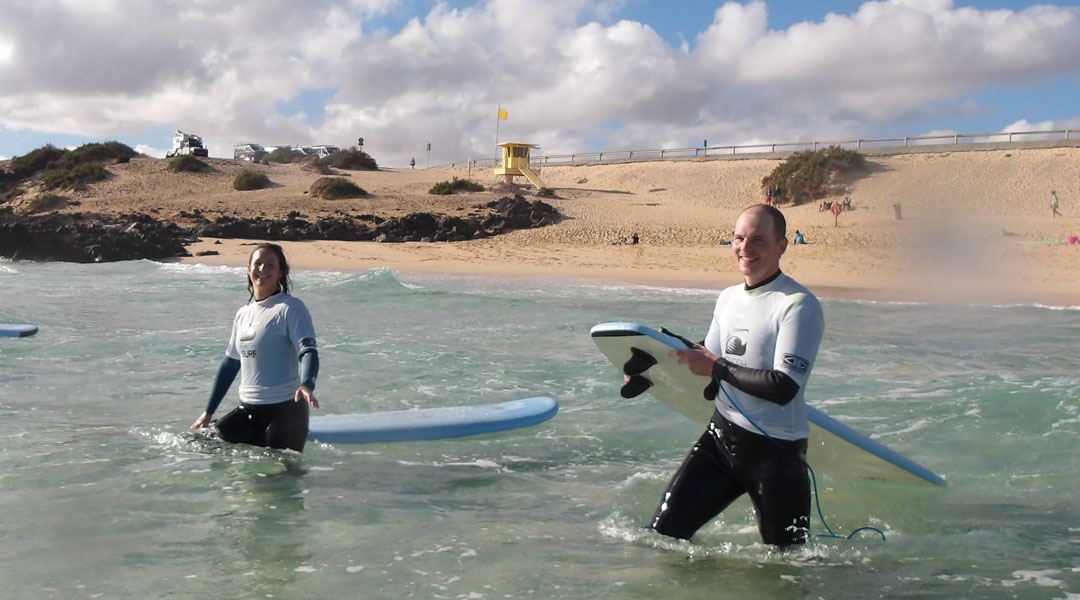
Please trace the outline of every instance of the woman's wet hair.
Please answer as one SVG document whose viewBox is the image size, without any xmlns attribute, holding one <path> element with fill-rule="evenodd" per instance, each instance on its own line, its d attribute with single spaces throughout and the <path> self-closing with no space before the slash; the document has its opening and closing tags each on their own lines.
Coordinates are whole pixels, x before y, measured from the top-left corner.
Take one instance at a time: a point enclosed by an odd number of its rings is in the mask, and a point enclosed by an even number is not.
<svg viewBox="0 0 1080 600">
<path fill-rule="evenodd" d="M 278 282 L 278 289 L 280 292 L 289 293 L 291 282 L 289 275 L 290 269 L 283 250 L 280 245 L 272 243 L 260 243 L 252 252 L 249 256 L 247 266 L 250 267 L 255 253 L 261 250 L 268 250 L 273 252 L 276 256 L 278 260 L 280 274 Z M 249 275 L 247 278 L 247 286 L 250 295 L 249 300 L 254 299 L 254 287 Z"/>
</svg>

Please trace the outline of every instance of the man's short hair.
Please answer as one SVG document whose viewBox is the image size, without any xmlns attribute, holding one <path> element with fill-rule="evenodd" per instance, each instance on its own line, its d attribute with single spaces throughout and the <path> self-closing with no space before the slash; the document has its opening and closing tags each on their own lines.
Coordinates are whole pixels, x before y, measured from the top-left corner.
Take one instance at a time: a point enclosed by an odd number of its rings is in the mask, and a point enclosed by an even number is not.
<svg viewBox="0 0 1080 600">
<path fill-rule="evenodd" d="M 786 219 L 781 211 L 775 207 L 767 204 L 755 204 L 744 210 L 743 213 L 753 209 L 760 209 L 771 217 L 773 225 L 774 232 L 778 241 L 782 239 L 786 238 Z"/>
</svg>

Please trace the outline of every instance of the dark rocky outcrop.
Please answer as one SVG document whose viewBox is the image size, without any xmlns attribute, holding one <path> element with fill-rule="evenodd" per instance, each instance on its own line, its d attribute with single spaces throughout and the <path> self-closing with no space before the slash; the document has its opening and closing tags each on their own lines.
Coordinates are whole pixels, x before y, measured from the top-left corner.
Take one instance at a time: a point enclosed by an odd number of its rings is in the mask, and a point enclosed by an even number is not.
<svg viewBox="0 0 1080 600">
<path fill-rule="evenodd" d="M 474 207 L 478 216 L 460 217 L 423 212 L 385 219 L 372 215 L 324 217 L 312 222 L 295 210 L 284 219 L 219 217 L 211 221 L 199 212 L 180 215 L 194 223 L 182 226 L 142 214 L 112 216 L 89 214 L 16 215 L 9 209 L 0 209 L 0 257 L 45 261 L 99 262 L 147 258 L 157 260 L 190 255 L 184 247 L 200 237 L 259 239 L 280 241 L 321 240 L 393 242 L 430 242 L 463 241 L 552 224 L 558 221 L 559 213 L 553 206 L 541 201 L 531 201 L 516 195 Z"/>
<path fill-rule="evenodd" d="M 156 260 L 188 255 L 184 245 L 195 241 L 191 233 L 174 224 L 160 221 L 144 214 L 111 216 L 80 214 L 68 215 L 16 216 L 10 210 L 0 211 L 0 256 L 19 260 L 85 262 L 104 262 L 145 258 Z"/>
</svg>

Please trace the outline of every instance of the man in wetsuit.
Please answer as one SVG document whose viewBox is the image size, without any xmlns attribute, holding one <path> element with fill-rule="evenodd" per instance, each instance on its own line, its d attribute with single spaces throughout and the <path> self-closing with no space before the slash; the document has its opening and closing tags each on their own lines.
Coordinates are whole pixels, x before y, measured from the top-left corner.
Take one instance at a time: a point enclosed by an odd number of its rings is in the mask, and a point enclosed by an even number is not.
<svg viewBox="0 0 1080 600">
<path fill-rule="evenodd" d="M 703 343 L 678 353 L 680 364 L 686 364 L 695 374 L 713 377 L 716 392 L 714 417 L 671 480 L 650 526 L 661 534 L 687 539 L 744 493 L 749 494 L 756 511 L 762 541 L 782 547 L 806 542 L 809 527 L 810 493 L 805 457 L 810 430 L 803 393 L 823 335 L 824 323 L 821 305 L 811 292 L 780 271 L 779 261 L 787 246 L 785 220 L 778 208 L 757 204 L 745 210 L 737 219 L 732 246 L 744 283 L 723 290 L 717 300 L 709 332 Z"/>
</svg>

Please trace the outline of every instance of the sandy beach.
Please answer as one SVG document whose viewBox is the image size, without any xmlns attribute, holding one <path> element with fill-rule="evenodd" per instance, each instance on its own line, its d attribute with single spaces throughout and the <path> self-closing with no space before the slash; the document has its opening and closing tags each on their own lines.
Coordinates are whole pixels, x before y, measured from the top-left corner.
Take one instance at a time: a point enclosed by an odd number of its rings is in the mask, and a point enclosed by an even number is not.
<svg viewBox="0 0 1080 600">
<path fill-rule="evenodd" d="M 909 300 L 1080 305 L 1080 245 L 1065 245 L 1067 237 L 1080 234 L 1080 147 L 1022 147 L 931 151 L 867 156 L 869 169 L 845 182 L 854 210 L 841 214 L 837 222 L 815 203 L 783 208 L 792 234 L 801 230 L 808 244 L 788 247 L 782 268 L 824 297 Z M 556 225 L 468 242 L 444 243 L 302 242 L 285 244 L 290 261 L 299 269 L 363 270 L 382 266 L 396 270 L 513 276 L 559 276 L 717 289 L 739 281 L 727 242 L 738 212 L 761 199 L 760 180 L 780 162 L 780 157 L 707 158 L 546 166 L 540 175 L 559 197 L 549 200 L 566 218 Z M 196 208 L 207 215 L 282 217 L 293 210 L 312 218 L 335 214 L 396 216 L 419 211 L 465 215 L 479 205 L 506 195 L 489 191 L 438 197 L 426 192 L 436 182 L 466 177 L 488 186 L 498 181 L 488 168 L 341 172 L 370 193 L 366 198 L 350 200 L 313 200 L 306 191 L 319 175 L 296 165 L 255 165 L 211 158 L 212 172 L 180 175 L 167 172 L 167 161 L 139 157 L 126 164 L 109 165 L 113 178 L 71 195 L 70 212 L 143 212 L 181 222 Z M 188 249 L 193 253 L 214 249 L 220 254 L 183 260 L 211 264 L 244 264 L 251 241 L 204 239 Z M 268 189 L 240 193 L 231 188 L 232 179 L 244 168 L 266 172 L 274 186 Z M 1050 190 L 1058 191 L 1063 217 L 1051 218 Z M 639 244 L 628 243 L 637 233 Z"/>
</svg>

